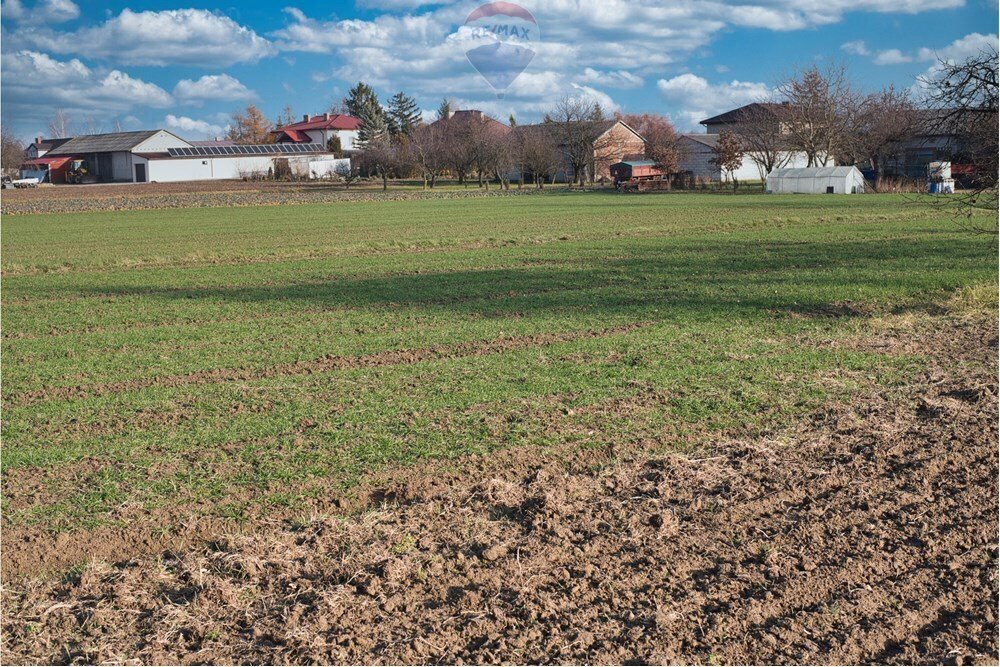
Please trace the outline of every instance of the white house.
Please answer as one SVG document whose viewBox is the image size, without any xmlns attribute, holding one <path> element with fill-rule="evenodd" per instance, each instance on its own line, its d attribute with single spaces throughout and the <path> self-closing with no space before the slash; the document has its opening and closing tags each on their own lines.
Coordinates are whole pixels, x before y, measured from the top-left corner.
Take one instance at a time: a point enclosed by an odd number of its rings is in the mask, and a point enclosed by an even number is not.
<svg viewBox="0 0 1000 667">
<path fill-rule="evenodd" d="M 302 121 L 281 127 L 270 132 L 275 138 L 275 143 L 319 144 L 326 147 L 332 137 L 339 137 L 342 151 L 349 152 L 361 150 L 357 144 L 358 132 L 361 124 L 360 120 L 354 117 L 342 114 L 325 113 L 317 116 L 304 115 Z"/>
<path fill-rule="evenodd" d="M 694 134 L 680 134 L 679 141 L 680 152 L 679 165 L 680 171 L 690 171 L 695 177 L 717 181 L 729 181 L 729 174 L 724 174 L 720 168 L 711 161 L 715 158 L 715 150 L 720 134 Z M 741 165 L 732 175 L 738 181 L 762 181 L 768 176 L 754 158 L 752 153 L 747 153 L 743 158 Z M 789 151 L 781 154 L 778 165 L 782 167 L 804 167 L 809 163 L 805 152 Z"/>
</svg>

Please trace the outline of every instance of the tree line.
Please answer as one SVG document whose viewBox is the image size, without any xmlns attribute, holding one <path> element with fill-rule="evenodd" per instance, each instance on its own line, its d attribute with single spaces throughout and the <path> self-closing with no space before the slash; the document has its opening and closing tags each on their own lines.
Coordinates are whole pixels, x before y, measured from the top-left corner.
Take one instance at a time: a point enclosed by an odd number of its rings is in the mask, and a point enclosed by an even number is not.
<svg viewBox="0 0 1000 667">
<path fill-rule="evenodd" d="M 730 178 L 748 157 L 763 176 L 788 164 L 793 154 L 804 154 L 809 167 L 833 163 L 866 165 L 879 180 L 898 159 L 907 143 L 917 135 L 938 132 L 959 137 L 958 158 L 973 165 L 976 189 L 995 189 L 997 169 L 997 51 L 991 48 L 962 62 L 940 62 L 937 75 L 919 81 L 927 93 L 918 101 L 909 90 L 890 86 L 866 94 L 853 85 L 844 66 L 806 67 L 777 82 L 773 95 L 745 108 L 717 139 L 711 160 Z M 677 173 L 685 156 L 678 134 L 667 117 L 655 113 L 607 115 L 598 103 L 580 98 L 563 98 L 550 108 L 540 123 L 520 126 L 512 115 L 506 125 L 484 113 L 455 112 L 453 101 L 443 99 L 432 122 L 427 122 L 413 97 L 399 91 L 383 103 L 370 85 L 359 81 L 331 111 L 360 119 L 356 158 L 348 182 L 362 176 L 376 176 L 386 185 L 391 177 L 419 177 L 431 188 L 446 173 L 464 183 L 474 178 L 481 187 L 509 187 L 512 174 L 521 186 L 529 180 L 540 188 L 557 173 L 564 173 L 568 182 L 580 184 L 603 175 L 595 173 L 607 158 L 621 158 L 621 146 L 605 134 L 609 120 L 621 120 L 646 140 L 642 157 L 653 161 L 665 173 Z M 254 103 L 231 115 L 225 138 L 241 144 L 270 143 L 273 129 L 297 122 L 289 106 L 272 121 Z M 4 168 L 16 168 L 23 146 L 4 130 Z M 68 114 L 57 110 L 48 129 L 53 137 L 73 136 Z M 341 155 L 344 148 L 335 137 L 326 148 Z"/>
</svg>

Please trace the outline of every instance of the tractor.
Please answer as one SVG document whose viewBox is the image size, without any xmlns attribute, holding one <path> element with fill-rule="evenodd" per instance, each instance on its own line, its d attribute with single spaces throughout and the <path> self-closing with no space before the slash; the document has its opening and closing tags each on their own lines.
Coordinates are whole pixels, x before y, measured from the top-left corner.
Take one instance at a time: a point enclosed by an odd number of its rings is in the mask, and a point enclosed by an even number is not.
<svg viewBox="0 0 1000 667">
<path fill-rule="evenodd" d="M 85 159 L 76 159 L 71 162 L 65 174 L 66 183 L 73 184 L 95 183 L 97 179 L 90 172 L 88 161 Z"/>
</svg>

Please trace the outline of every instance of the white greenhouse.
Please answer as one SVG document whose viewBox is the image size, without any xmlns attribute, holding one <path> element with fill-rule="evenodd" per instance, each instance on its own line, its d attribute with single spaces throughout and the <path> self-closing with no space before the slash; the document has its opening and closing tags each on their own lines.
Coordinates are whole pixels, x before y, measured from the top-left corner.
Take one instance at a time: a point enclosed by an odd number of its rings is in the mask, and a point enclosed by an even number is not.
<svg viewBox="0 0 1000 667">
<path fill-rule="evenodd" d="M 782 168 L 773 170 L 767 177 L 767 192 L 777 194 L 860 194 L 865 192 L 865 180 L 860 171 L 854 166 L 835 166 L 829 167 L 795 168 Z"/>
</svg>

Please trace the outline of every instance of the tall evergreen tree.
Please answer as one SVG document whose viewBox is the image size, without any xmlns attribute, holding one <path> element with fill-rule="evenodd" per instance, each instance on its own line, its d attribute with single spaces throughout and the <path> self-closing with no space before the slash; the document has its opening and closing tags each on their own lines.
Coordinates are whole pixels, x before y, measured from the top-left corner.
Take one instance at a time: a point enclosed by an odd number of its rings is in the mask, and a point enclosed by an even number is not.
<svg viewBox="0 0 1000 667">
<path fill-rule="evenodd" d="M 438 109 L 437 114 L 439 120 L 446 120 L 450 117 L 453 110 L 452 108 L 453 104 L 451 100 L 447 98 L 444 98 L 441 103 Z"/>
<path fill-rule="evenodd" d="M 420 121 L 421 113 L 416 101 L 411 97 L 400 91 L 389 100 L 388 107 L 388 114 L 390 122 L 390 128 L 394 134 L 410 135 L 413 129 Z"/>
<path fill-rule="evenodd" d="M 392 134 L 388 118 L 382 108 L 376 104 L 375 106 L 366 106 L 360 111 L 358 117 L 361 122 L 358 131 L 357 143 L 362 149 L 366 150 L 389 144 Z"/>
<path fill-rule="evenodd" d="M 355 86 L 351 88 L 344 102 L 348 114 L 360 119 L 366 113 L 370 115 L 373 113 L 372 109 L 382 110 L 377 95 L 372 87 L 365 83 L 359 81 Z"/>
</svg>

